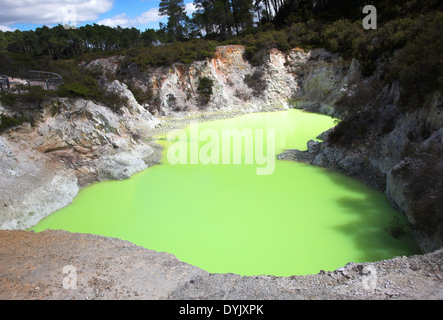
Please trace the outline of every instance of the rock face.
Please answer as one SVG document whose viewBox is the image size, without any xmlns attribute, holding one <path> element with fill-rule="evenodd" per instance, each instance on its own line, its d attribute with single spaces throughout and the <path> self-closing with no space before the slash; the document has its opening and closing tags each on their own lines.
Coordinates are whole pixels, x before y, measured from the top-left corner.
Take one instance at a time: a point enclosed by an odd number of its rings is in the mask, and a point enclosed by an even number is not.
<svg viewBox="0 0 443 320">
<path fill-rule="evenodd" d="M 0 139 L 0 185 L 2 189 L 0 196 L 1 209 L 0 222 L 0 229 L 26 229 L 36 224 L 44 217 L 69 204 L 77 194 L 80 188 L 97 181 L 126 179 L 135 173 L 144 170 L 152 161 L 155 151 L 152 146 L 143 142 L 159 121 L 137 103 L 126 86 L 116 81 L 109 85 L 111 89 L 128 98 L 127 106 L 121 108 L 118 115 L 107 107 L 86 100 L 54 99 L 41 111 L 40 120 L 34 127 L 26 126 L 3 135 Z"/>
<path fill-rule="evenodd" d="M 305 51 L 296 48 L 285 54 L 275 49 L 259 54 L 257 66 L 244 60 L 244 46 L 218 46 L 214 58 L 186 65 L 176 64 L 170 67 L 156 68 L 145 74 L 132 65 L 122 67 L 123 56 L 99 59 L 83 65 L 88 68 L 101 68 L 104 74 L 118 76 L 118 80 L 101 82 L 106 89 L 126 99 L 127 103 L 117 111 L 90 101 L 79 99 L 55 99 L 43 107 L 34 126 L 26 124 L 0 135 L 0 230 L 26 229 L 36 224 L 44 217 L 69 204 L 81 188 L 93 182 L 114 179 L 124 179 L 158 162 L 159 153 L 156 145 L 148 143 L 146 139 L 165 126 L 158 117 L 171 115 L 170 121 L 177 121 L 184 112 L 224 110 L 232 114 L 259 111 L 267 107 L 283 109 L 294 107 L 309 111 L 334 114 L 334 104 L 350 91 L 361 78 L 358 61 L 348 62 L 324 50 Z M 361 285 L 373 265 L 349 264 L 335 271 L 304 277 L 279 278 L 264 276 L 213 275 L 183 263 L 165 253 L 156 253 L 116 239 L 51 231 L 36 234 L 20 231 L 0 231 L 1 241 L 9 245 L 0 247 L 0 255 L 7 255 L 9 259 L 0 260 L 0 297 L 8 299 L 38 298 L 53 299 L 119 299 L 124 298 L 169 299 L 375 299 L 442 298 L 441 275 L 442 250 L 425 256 L 405 257 L 374 263 L 379 277 L 377 286 L 369 291 Z M 443 115 L 441 93 L 430 96 L 425 107 L 409 113 L 399 113 L 397 107 L 398 91 L 394 86 L 379 93 L 389 97 L 389 103 L 381 105 L 377 121 L 369 123 L 369 133 L 363 139 L 345 147 L 330 140 L 332 129 L 318 137 L 322 142 L 308 141 L 308 151 L 290 150 L 280 155 L 278 159 L 301 161 L 339 171 L 361 180 L 386 194 L 392 205 L 405 214 L 413 225 L 418 226 L 417 237 L 424 253 L 443 247 Z M 61 268 L 67 263 L 80 268 L 79 290 L 60 290 Z M 139 89 L 153 93 L 149 103 L 140 105 L 124 80 L 130 81 Z M 202 103 L 198 89 L 200 81 L 204 76 L 214 81 L 209 101 Z M 14 113 L 0 105 L 0 115 Z"/>
<path fill-rule="evenodd" d="M 331 115 L 334 113 L 334 104 L 342 97 L 352 84 L 358 81 L 361 77 L 359 63 L 354 59 L 350 63 L 345 61 L 340 57 L 321 49 L 312 51 L 306 54 L 302 51 L 294 52 L 290 55 L 289 66 L 300 79 L 300 89 L 296 94 L 294 106 L 301 109 L 306 109 L 309 111 L 319 112 Z"/>
<path fill-rule="evenodd" d="M 423 252 L 430 252 L 443 246 L 443 99 L 438 92 L 430 98 L 426 107 L 410 113 L 398 121 L 394 130 L 381 141 L 381 161 L 375 162 L 375 166 L 387 173 L 386 188 L 385 192 L 388 198 L 400 211 L 405 213 L 413 225 L 420 227 L 418 235 Z M 398 155 L 394 152 L 395 148 L 402 157 L 398 160 Z"/>
<path fill-rule="evenodd" d="M 257 65 L 251 65 L 245 58 L 245 47 L 237 45 L 218 47 L 213 58 L 195 62 L 188 65 L 176 64 L 143 72 L 133 65 L 122 64 L 123 56 L 99 59 L 83 65 L 88 68 L 101 69 L 105 79 L 101 84 L 108 90 L 125 98 L 128 103 L 117 112 L 92 102 L 83 100 L 57 99 L 48 104 L 34 127 L 26 126 L 3 135 L 0 141 L 0 187 L 5 190 L 0 196 L 0 229 L 29 227 L 43 217 L 68 203 L 80 188 L 92 182 L 113 179 L 124 179 L 156 162 L 158 155 L 150 144 L 144 143 L 143 139 L 150 136 L 159 122 L 157 117 L 204 111 L 256 112 L 269 107 L 285 109 L 292 107 L 328 114 L 335 114 L 334 105 L 344 96 L 353 92 L 354 84 L 363 81 L 357 60 L 347 61 L 320 48 L 308 52 L 295 48 L 285 54 L 275 49 L 264 51 L 257 55 Z M 441 225 L 442 189 L 438 177 L 442 177 L 442 119 L 441 96 L 438 92 L 429 99 L 426 107 L 408 114 L 400 113 L 397 108 L 398 86 L 383 88 L 379 95 L 389 102 L 379 106 L 378 119 L 371 124 L 370 133 L 360 142 L 348 147 L 343 147 L 329 141 L 326 132 L 322 137 L 323 143 L 309 142 L 308 152 L 291 151 L 280 156 L 281 159 L 295 159 L 330 168 L 361 179 L 373 187 L 385 192 L 392 205 L 407 215 L 412 224 Z M 439 230 L 420 230 L 419 236 L 426 252 L 442 246 L 443 231 Z M 125 84 L 128 80 L 141 91 L 151 91 L 150 102 L 141 106 Z M 202 101 L 199 89 L 200 80 L 208 77 L 213 83 L 209 99 Z M 432 218 L 418 212 L 436 212 Z M 27 194 L 24 199 L 17 200 L 15 194 Z M 107 75 L 120 79 L 107 82 Z M 414 186 L 420 186 L 421 192 L 415 192 Z M 0 112 L 9 112 L 1 107 Z"/>
<path fill-rule="evenodd" d="M 46 216 L 59 209 L 69 204 L 78 192 L 79 188 L 77 184 L 77 179 L 73 173 L 66 169 L 64 165 L 60 161 L 56 161 L 43 155 L 37 151 L 33 151 L 28 149 L 24 149 L 12 142 L 0 137 L 0 189 L 1 187 L 0 200 L 1 208 L 0 223 L 1 229 L 24 229 L 33 226 Z"/>
<path fill-rule="evenodd" d="M 292 150 L 279 155 L 279 159 L 289 159 L 309 163 L 338 171 L 361 180 L 367 184 L 385 193 L 392 206 L 407 216 L 410 223 L 414 227 L 418 244 L 423 252 L 431 252 L 443 246 L 443 143 L 443 101 L 439 92 L 434 92 L 428 99 L 424 106 L 407 113 L 397 113 L 395 105 L 380 105 L 378 121 L 368 124 L 368 129 L 363 140 L 354 138 L 348 145 L 330 142 L 329 135 L 334 129 L 318 137 L 325 139 L 320 145 L 312 141 L 308 142 L 308 151 Z M 391 120 L 395 119 L 394 125 Z"/>
<path fill-rule="evenodd" d="M 244 58 L 245 52 L 244 46 L 238 45 L 217 47 L 214 58 L 196 62 L 189 65 L 176 64 L 167 68 L 156 68 L 145 74 L 131 65 L 125 70 L 120 70 L 121 74 L 130 75 L 139 88 L 152 90 L 152 106 L 159 114 L 164 115 L 179 111 L 194 111 L 199 109 L 212 110 L 231 110 L 256 111 L 269 106 L 285 108 L 294 106 L 302 109 L 315 106 L 325 113 L 332 113 L 334 101 L 341 96 L 349 83 L 359 77 L 359 69 L 357 61 L 346 62 L 338 56 L 331 54 L 324 50 L 313 50 L 307 53 L 300 49 L 293 49 L 287 55 L 275 49 L 260 53 L 258 58 L 259 64 L 253 66 Z M 208 103 L 203 105 L 199 99 L 198 88 L 200 79 L 206 77 L 213 81 L 212 94 Z"/>
<path fill-rule="evenodd" d="M 127 101 L 126 105 L 116 112 L 104 106 L 80 99 L 55 99 L 42 111 L 37 122 L 33 127 L 25 126 L 18 130 L 13 130 L 3 136 L 0 142 L 1 172 L 5 172 L 0 179 L 2 188 L 7 190 L 0 195 L 1 212 L 0 229 L 28 228 L 50 213 L 67 205 L 81 188 L 93 182 L 111 179 L 124 179 L 156 162 L 156 153 L 152 146 L 141 141 L 151 134 L 160 121 L 147 110 L 152 110 L 156 116 L 203 110 L 254 112 L 268 107 L 287 108 L 293 105 L 301 108 L 314 105 L 323 112 L 331 113 L 333 102 L 341 93 L 357 68 L 355 63 L 348 64 L 339 57 L 322 50 L 306 51 L 295 49 L 286 54 L 274 49 L 260 54 L 258 65 L 254 66 L 244 59 L 245 47 L 237 45 L 218 47 L 214 58 L 196 62 L 189 65 L 176 64 L 170 67 L 156 68 L 147 73 L 136 70 L 122 70 L 121 63 L 124 57 L 111 57 L 82 64 L 85 68 L 101 69 L 105 79 L 102 84 L 109 92 L 116 93 Z M 149 104 L 140 105 L 125 83 L 118 80 L 106 81 L 106 75 L 131 74 L 130 80 L 143 90 L 152 90 L 152 98 Z M 212 93 L 207 103 L 202 103 L 198 89 L 200 81 L 205 76 L 213 81 Z M 17 199 L 16 194 L 27 194 L 24 198 Z M 11 112 L 2 108 L 1 113 Z"/>
</svg>

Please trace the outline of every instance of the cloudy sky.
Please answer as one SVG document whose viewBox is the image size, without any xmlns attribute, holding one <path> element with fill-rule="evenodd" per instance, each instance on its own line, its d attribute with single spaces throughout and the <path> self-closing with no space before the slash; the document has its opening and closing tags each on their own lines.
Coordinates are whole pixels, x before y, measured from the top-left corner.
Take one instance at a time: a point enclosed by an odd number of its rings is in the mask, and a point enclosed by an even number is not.
<svg viewBox="0 0 443 320">
<path fill-rule="evenodd" d="M 160 0 L 0 0 L 0 30 L 5 31 L 12 31 L 16 29 L 22 30 L 33 30 L 44 25 L 53 26 L 60 24 L 76 25 L 78 27 L 88 24 L 96 23 L 115 27 L 119 25 L 122 27 L 134 27 L 143 30 L 147 28 L 158 28 L 159 22 L 166 22 L 167 18 L 158 15 L 158 7 Z M 189 16 L 195 10 L 191 0 L 184 0 Z"/>
</svg>

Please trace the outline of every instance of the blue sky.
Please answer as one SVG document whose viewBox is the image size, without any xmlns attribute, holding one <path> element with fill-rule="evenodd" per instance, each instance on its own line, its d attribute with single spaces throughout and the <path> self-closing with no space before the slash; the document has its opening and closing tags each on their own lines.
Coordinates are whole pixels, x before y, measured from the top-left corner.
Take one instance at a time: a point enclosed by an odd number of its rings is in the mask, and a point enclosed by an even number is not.
<svg viewBox="0 0 443 320">
<path fill-rule="evenodd" d="M 115 27 L 119 25 L 123 27 L 134 27 L 143 31 L 147 28 L 152 28 L 157 29 L 160 22 L 166 22 L 167 18 L 158 16 L 159 0 L 0 0 L 0 30 L 5 31 L 12 31 L 16 29 L 23 30 L 35 29 L 44 25 L 51 26 L 67 23 L 79 27 L 88 24 L 96 23 Z M 188 14 L 191 15 L 194 10 L 193 0 L 184 0 Z"/>
</svg>

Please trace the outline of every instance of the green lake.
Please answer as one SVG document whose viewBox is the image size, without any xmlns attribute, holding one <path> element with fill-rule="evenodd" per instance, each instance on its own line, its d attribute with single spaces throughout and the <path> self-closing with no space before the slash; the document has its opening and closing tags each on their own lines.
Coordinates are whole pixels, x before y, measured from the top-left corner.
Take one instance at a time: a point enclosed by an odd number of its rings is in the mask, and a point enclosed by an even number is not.
<svg viewBox="0 0 443 320">
<path fill-rule="evenodd" d="M 286 149 L 306 149 L 306 142 L 334 125 L 332 117 L 293 110 L 279 112 L 250 114 L 231 119 L 213 121 L 199 124 L 180 132 L 183 142 L 164 137 L 157 140 L 165 147 L 162 164 L 150 168 L 133 176 L 128 180 L 96 183 L 82 190 L 70 205 L 50 215 L 31 229 L 38 232 L 48 229 L 63 229 L 71 232 L 96 234 L 123 239 L 152 250 L 171 253 L 180 260 L 213 273 L 235 273 L 243 275 L 270 275 L 283 276 L 313 274 L 321 270 L 332 271 L 350 262 L 369 262 L 417 253 L 412 236 L 407 235 L 399 239 L 392 237 L 386 230 L 396 218 L 401 223 L 406 223 L 406 218 L 392 208 L 384 195 L 353 179 L 310 165 L 267 158 L 268 174 L 258 174 L 266 165 L 260 162 L 256 152 L 270 156 L 277 155 Z M 245 134 L 253 133 L 254 148 L 246 148 L 246 138 L 243 146 L 227 145 L 232 161 L 223 163 L 222 156 L 226 143 L 222 143 L 223 130 L 241 130 Z M 177 164 L 169 163 L 178 153 L 167 153 L 171 149 L 188 152 L 184 158 L 187 163 Z M 201 163 L 202 157 L 194 165 L 196 146 L 203 156 L 214 160 L 212 164 Z M 196 129 L 205 134 L 197 144 L 191 131 Z M 237 150 L 243 150 L 239 163 L 234 160 Z M 263 139 L 256 139 L 260 132 Z M 253 157 L 253 165 L 248 162 Z"/>
</svg>

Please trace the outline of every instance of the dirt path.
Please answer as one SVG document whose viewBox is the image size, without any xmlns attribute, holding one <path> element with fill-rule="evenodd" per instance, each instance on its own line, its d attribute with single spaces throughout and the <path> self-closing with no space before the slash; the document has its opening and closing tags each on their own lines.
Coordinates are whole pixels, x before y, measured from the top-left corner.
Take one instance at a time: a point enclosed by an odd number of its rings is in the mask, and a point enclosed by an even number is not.
<svg viewBox="0 0 443 320">
<path fill-rule="evenodd" d="M 426 255 L 408 257 L 399 257 L 374 263 L 360 264 L 351 263 L 333 272 L 323 272 L 316 275 L 285 277 L 262 276 L 252 277 L 243 277 L 232 274 L 211 274 L 198 268 L 179 261 L 173 255 L 152 251 L 121 240 L 101 236 L 71 233 L 63 231 L 47 231 L 39 233 L 20 231 L 0 231 L 0 299 L 6 300 L 55 299 L 99 300 L 130 299 L 148 299 L 152 300 L 169 299 L 177 300 L 190 299 L 242 300 L 271 299 L 279 300 L 288 299 L 294 300 L 305 299 L 356 299 L 360 300 L 373 299 L 443 299 L 443 249 Z"/>
</svg>

